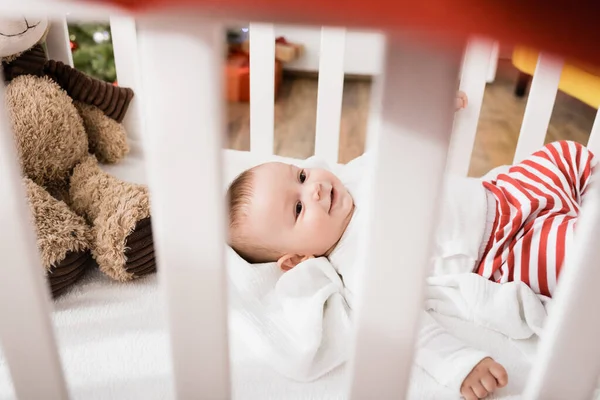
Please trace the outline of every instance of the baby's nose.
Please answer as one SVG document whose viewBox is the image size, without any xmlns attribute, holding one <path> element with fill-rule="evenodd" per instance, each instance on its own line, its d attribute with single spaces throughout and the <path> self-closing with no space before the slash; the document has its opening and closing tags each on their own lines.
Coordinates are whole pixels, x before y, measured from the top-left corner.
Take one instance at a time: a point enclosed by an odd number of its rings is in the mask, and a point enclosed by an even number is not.
<svg viewBox="0 0 600 400">
<path fill-rule="evenodd" d="M 323 199 L 324 195 L 330 191 L 331 189 L 329 185 L 322 183 L 315 183 L 314 187 L 313 198 L 315 201 L 319 201 Z"/>
<path fill-rule="evenodd" d="M 315 183 L 313 190 L 313 200 L 318 201 L 319 201 L 322 195 L 322 184 L 320 183 Z"/>
</svg>

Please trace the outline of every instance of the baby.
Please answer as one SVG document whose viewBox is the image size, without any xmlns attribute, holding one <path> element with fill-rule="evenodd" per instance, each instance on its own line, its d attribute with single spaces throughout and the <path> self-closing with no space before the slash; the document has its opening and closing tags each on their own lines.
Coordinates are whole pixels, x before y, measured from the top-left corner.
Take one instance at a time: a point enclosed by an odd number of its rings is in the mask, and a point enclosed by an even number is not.
<svg viewBox="0 0 600 400">
<path fill-rule="evenodd" d="M 580 207 L 585 200 L 595 162 L 592 154 L 580 144 L 563 141 L 549 144 L 518 164 L 497 169 L 482 179 L 455 177 L 445 185 L 439 224 L 435 240 L 434 273 L 473 272 L 496 282 L 523 281 L 537 293 L 552 296 L 562 264 L 571 242 Z M 355 287 L 353 262 L 356 256 L 356 238 L 360 232 L 358 220 L 363 219 L 364 180 L 355 171 L 364 169 L 364 155 L 344 167 L 354 171 L 340 178 L 325 168 L 303 168 L 281 163 L 266 163 L 246 171 L 235 179 L 228 190 L 229 208 L 229 245 L 250 263 L 275 262 L 284 270 L 289 270 L 309 258 L 326 256 L 342 277 L 345 286 Z M 429 362 L 416 362 L 442 383 L 458 388 L 466 400 L 484 398 L 507 383 L 507 373 L 503 367 L 486 354 L 466 346 L 442 332 L 442 328 L 430 325 L 427 332 L 429 349 L 424 357 Z M 444 362 L 459 366 L 461 362 L 467 366 L 466 372 L 447 378 L 442 375 L 453 372 L 435 370 L 434 352 L 444 353 Z M 458 378 L 459 385 L 447 383 Z"/>
</svg>

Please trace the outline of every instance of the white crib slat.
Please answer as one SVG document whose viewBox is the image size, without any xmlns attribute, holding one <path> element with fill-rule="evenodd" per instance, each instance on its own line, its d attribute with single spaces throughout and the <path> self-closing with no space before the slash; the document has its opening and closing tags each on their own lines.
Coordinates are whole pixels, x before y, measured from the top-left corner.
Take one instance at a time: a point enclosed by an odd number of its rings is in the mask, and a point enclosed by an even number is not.
<svg viewBox="0 0 600 400">
<path fill-rule="evenodd" d="M 365 152 L 369 151 L 375 144 L 381 128 L 381 111 L 383 104 L 383 98 L 385 79 L 379 75 L 374 77 L 371 87 L 371 97 L 369 105 L 369 114 L 367 124 L 367 128 L 365 140 Z"/>
<path fill-rule="evenodd" d="M 73 67 L 73 59 L 70 44 L 68 28 L 66 18 L 57 18 L 49 20 L 50 26 L 46 40 L 48 54 L 49 58 L 62 62 Z"/>
<path fill-rule="evenodd" d="M 274 98 L 275 62 L 275 36 L 273 24 L 251 23 L 249 27 L 250 53 L 250 147 L 251 151 L 261 155 L 273 155 L 274 133 Z"/>
<path fill-rule="evenodd" d="M 592 152 L 596 157 L 600 157 L 600 107 L 597 113 L 593 126 L 591 130 L 590 135 L 587 146 Z"/>
<path fill-rule="evenodd" d="M 374 77 L 371 89 L 371 97 L 369 107 L 369 115 L 367 124 L 367 128 L 365 140 L 365 151 L 370 150 L 376 142 L 381 126 L 381 113 L 383 102 L 383 96 L 385 84 L 385 79 L 382 78 L 383 71 Z M 385 48 L 387 44 L 387 39 L 385 35 L 381 35 L 382 43 L 382 48 Z M 385 57 L 383 50 L 380 55 L 381 59 L 379 62 L 383 66 Z"/>
<path fill-rule="evenodd" d="M 371 219 L 364 236 L 361 258 L 364 264 L 357 278 L 363 285 L 357 296 L 355 353 L 352 360 L 351 399 L 390 399 L 405 398 L 411 370 L 417 326 L 423 311 L 423 294 L 424 280 L 429 268 L 430 243 L 436 219 L 438 200 L 451 132 L 453 108 L 460 57 L 433 50 L 412 41 L 403 42 L 397 38 L 388 37 L 386 56 L 383 99 L 381 106 L 380 134 L 372 141 L 375 163 L 371 171 L 371 187 L 368 207 Z"/>
<path fill-rule="evenodd" d="M 119 86 L 129 87 L 134 90 L 134 97 L 124 118 L 123 123 L 127 131 L 132 156 L 137 156 L 136 152 L 141 152 L 141 144 L 143 128 L 143 119 L 141 115 L 140 99 L 142 98 L 142 87 L 139 74 L 139 64 L 136 26 L 134 18 L 121 16 L 111 16 L 110 23 L 117 78 Z"/>
<path fill-rule="evenodd" d="M 35 16 L 42 15 L 51 18 L 64 18 L 65 15 L 72 15 L 76 16 L 78 21 L 82 21 L 101 23 L 105 23 L 109 16 L 118 15 L 126 15 L 129 13 L 124 8 L 116 4 L 115 5 L 102 2 L 51 0 L 20 0 L 16 2 L 13 0 L 2 0 L 0 3 L 0 13 L 3 18 L 20 18 L 24 15 L 30 15 Z"/>
<path fill-rule="evenodd" d="M 338 163 L 339 140 L 344 78 L 344 62 L 346 29 L 340 28 L 323 27 L 321 31 L 321 43 L 320 50 L 316 125 L 315 154 L 333 163 Z"/>
<path fill-rule="evenodd" d="M 12 132 L 9 126 L 5 109 L 1 107 L 0 112 L 0 194 L 0 248 L 4 278 L 0 280 L 0 340 L 12 379 L 16 396 L 21 399 L 68 399 L 67 390 L 55 341 L 55 337 L 50 317 L 51 310 L 48 287 L 44 279 L 33 227 L 29 222 L 31 218 L 22 184 L 20 167 L 17 160 Z M 0 85 L 0 104 L 5 104 L 4 85 Z"/>
<path fill-rule="evenodd" d="M 523 399 L 591 399 L 600 374 L 600 315 L 598 305 L 600 301 L 600 292 L 597 285 L 600 280 L 600 247 L 597 242 L 600 235 L 600 186 L 597 178 L 594 186 L 589 186 L 592 191 L 588 196 L 595 196 L 595 199 L 586 199 L 577 225 L 574 245 L 567 257 L 553 301 L 553 306 L 545 327 L 545 334 L 538 348 L 538 355 L 531 372 Z"/>
<path fill-rule="evenodd" d="M 518 141 L 513 162 L 516 163 L 521 161 L 535 151 L 543 146 L 555 101 L 563 66 L 563 61 L 548 55 L 544 53 L 540 53 L 537 65 L 533 77 Z"/>
<path fill-rule="evenodd" d="M 199 398 L 225 399 L 230 397 L 225 260 L 224 208 L 221 175 L 221 138 L 224 134 L 223 107 L 223 30 L 218 23 L 192 16 L 162 15 L 154 18 L 144 17 L 137 20 L 141 73 L 144 90 L 143 107 L 146 122 L 144 136 L 147 172 L 151 196 L 153 229 L 160 281 L 167 306 L 177 399 Z M 173 73 L 173 65 L 177 65 L 177 73 Z"/>
<path fill-rule="evenodd" d="M 464 54 L 461 75 L 460 89 L 468 96 L 468 107 L 456 113 L 447 168 L 449 172 L 463 176 L 468 174 L 475 139 L 486 85 L 486 78 L 489 71 L 490 59 L 494 51 L 494 41 L 478 38 L 472 38 L 468 43 Z"/>
<path fill-rule="evenodd" d="M 488 83 L 490 83 L 494 82 L 496 75 L 499 56 L 499 44 L 496 40 L 495 42 L 493 42 L 492 50 L 490 56 L 490 61 L 488 69 L 487 82 Z"/>
</svg>

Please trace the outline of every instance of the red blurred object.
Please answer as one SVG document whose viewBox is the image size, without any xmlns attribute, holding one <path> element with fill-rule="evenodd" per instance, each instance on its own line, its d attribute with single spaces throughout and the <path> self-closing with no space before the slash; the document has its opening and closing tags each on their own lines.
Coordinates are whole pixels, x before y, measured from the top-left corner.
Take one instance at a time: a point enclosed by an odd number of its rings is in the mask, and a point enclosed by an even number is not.
<svg viewBox="0 0 600 400">
<path fill-rule="evenodd" d="M 76 43 L 72 41 L 69 42 L 70 46 L 70 49 L 73 51 L 77 49 L 78 47 L 77 43 Z"/>
<path fill-rule="evenodd" d="M 233 51 L 228 54 L 225 71 L 226 75 L 226 97 L 228 101 L 235 102 L 249 102 L 250 98 L 250 78 L 249 55 L 242 51 Z M 274 59 L 275 65 L 275 96 L 276 96 L 282 80 L 282 63 Z"/>
<path fill-rule="evenodd" d="M 245 20 L 270 20 L 279 22 L 381 29 L 416 29 L 432 34 L 437 43 L 446 46 L 462 46 L 466 38 L 472 34 L 483 35 L 501 41 L 503 45 L 521 44 L 600 66 L 600 53 L 597 49 L 600 2 L 588 0 L 574 2 L 566 0 L 434 0 L 421 1 L 377 0 L 364 1 L 354 0 L 255 0 L 251 2 L 247 0 L 89 0 L 119 6 L 134 12 L 153 12 L 169 10 L 194 9 L 211 17 L 238 18 Z"/>
</svg>

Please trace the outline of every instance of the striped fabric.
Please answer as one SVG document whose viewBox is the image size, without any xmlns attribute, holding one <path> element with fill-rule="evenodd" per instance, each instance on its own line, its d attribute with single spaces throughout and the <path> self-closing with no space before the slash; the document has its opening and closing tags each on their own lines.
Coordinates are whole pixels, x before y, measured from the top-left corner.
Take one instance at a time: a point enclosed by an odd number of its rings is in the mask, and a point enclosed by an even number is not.
<svg viewBox="0 0 600 400">
<path fill-rule="evenodd" d="M 561 141 L 548 144 L 525 160 L 509 168 L 508 172 L 499 175 L 492 180 L 484 182 L 484 186 L 493 194 L 497 201 L 496 216 L 491 236 L 477 270 L 477 274 L 500 283 L 515 281 L 522 281 L 531 287 L 536 293 L 551 296 L 556 287 L 557 282 L 565 256 L 571 247 L 580 207 L 590 180 L 595 159 L 591 152 L 579 143 L 567 141 Z"/>
</svg>

